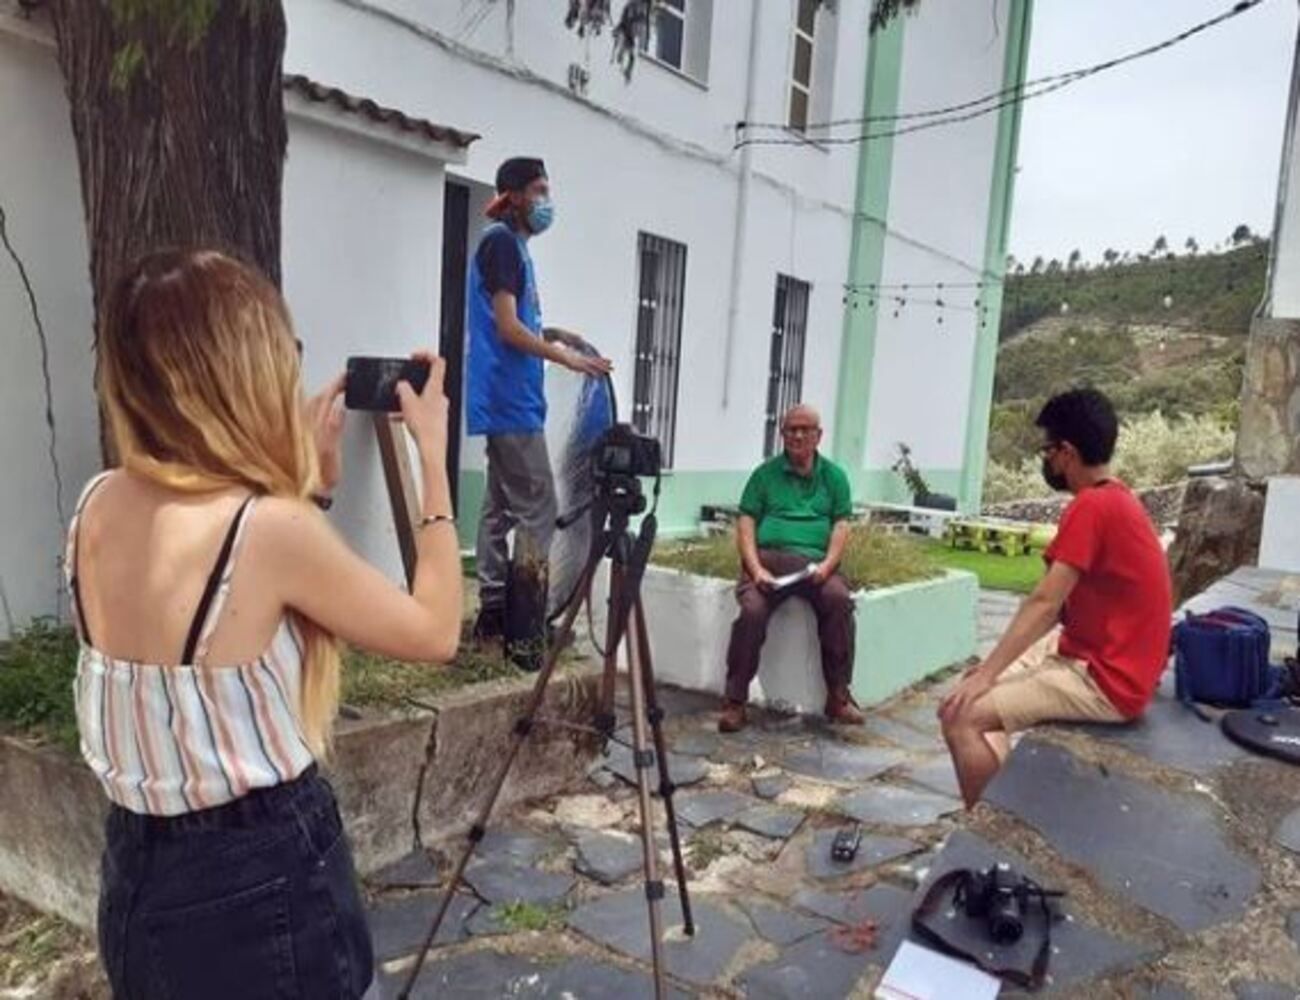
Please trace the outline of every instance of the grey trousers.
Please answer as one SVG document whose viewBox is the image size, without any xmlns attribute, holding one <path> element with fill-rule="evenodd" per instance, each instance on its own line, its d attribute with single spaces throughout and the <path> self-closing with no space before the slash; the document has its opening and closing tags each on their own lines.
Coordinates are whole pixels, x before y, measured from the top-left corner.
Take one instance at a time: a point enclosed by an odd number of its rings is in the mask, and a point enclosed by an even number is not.
<svg viewBox="0 0 1300 1000">
<path fill-rule="evenodd" d="M 545 437 L 541 432 L 532 434 L 491 435 L 487 437 L 487 483 L 477 537 L 476 556 L 481 608 L 503 608 L 510 563 L 509 532 L 515 530 L 515 560 L 547 559 L 558 513 L 556 493 Z"/>
</svg>

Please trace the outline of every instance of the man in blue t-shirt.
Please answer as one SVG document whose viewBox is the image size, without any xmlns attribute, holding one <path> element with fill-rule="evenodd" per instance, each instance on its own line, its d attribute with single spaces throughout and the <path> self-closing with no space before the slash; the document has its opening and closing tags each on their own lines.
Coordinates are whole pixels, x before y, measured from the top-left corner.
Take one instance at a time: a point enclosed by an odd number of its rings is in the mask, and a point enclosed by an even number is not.
<svg viewBox="0 0 1300 1000">
<path fill-rule="evenodd" d="M 612 369 L 608 360 L 581 352 L 587 343 L 574 333 L 542 325 L 541 305 L 527 241 L 550 227 L 554 213 L 546 170 L 540 158 L 511 158 L 500 165 L 496 178 L 497 195 L 486 210 L 493 223 L 487 228 L 470 263 L 468 279 L 468 373 L 466 399 L 468 434 L 486 436 L 487 482 L 477 541 L 477 571 L 480 587 L 480 612 L 474 628 L 477 639 L 499 637 L 504 631 L 506 582 L 510 567 L 507 535 L 515 528 L 515 560 L 537 567 L 542 580 L 557 516 L 555 491 L 544 433 L 546 409 L 543 387 L 544 361 L 549 360 L 586 375 L 604 375 Z"/>
</svg>

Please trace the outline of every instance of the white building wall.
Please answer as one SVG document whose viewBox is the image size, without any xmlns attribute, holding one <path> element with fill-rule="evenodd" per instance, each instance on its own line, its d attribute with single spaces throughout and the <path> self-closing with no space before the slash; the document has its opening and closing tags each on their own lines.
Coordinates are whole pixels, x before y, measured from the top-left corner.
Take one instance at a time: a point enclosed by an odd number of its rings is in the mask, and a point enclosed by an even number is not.
<svg viewBox="0 0 1300 1000">
<path fill-rule="evenodd" d="M 342 370 L 349 355 L 405 356 L 418 348 L 437 349 L 445 167 L 441 161 L 289 113 L 289 154 L 285 165 L 283 207 L 283 289 L 304 347 L 304 380 L 311 391 Z M 332 519 L 354 546 L 395 580 L 405 580 L 372 421 L 364 414 L 350 414 L 345 429 L 345 472 Z"/>
<path fill-rule="evenodd" d="M 895 137 L 888 214 L 890 230 L 880 284 L 912 286 L 882 290 L 868 420 L 867 467 L 888 468 L 897 457 L 897 442 L 908 443 L 919 468 L 957 471 L 963 464 L 975 342 L 981 316 L 974 310 L 980 289 L 970 286 L 982 281 L 998 121 L 996 112 L 967 122 Z M 921 3 L 916 13 L 906 17 L 899 110 L 905 112 L 948 106 L 1001 90 L 1010 3 L 974 4 L 948 0 Z M 909 300 L 900 306 L 895 295 Z"/>
<path fill-rule="evenodd" d="M 1281 319 L 1300 319 L 1300 151 L 1296 148 L 1300 140 L 1300 40 L 1298 40 L 1293 75 L 1292 94 L 1288 112 L 1291 118 L 1287 128 L 1280 183 L 1279 204 L 1272 282 L 1271 317 Z"/>
<path fill-rule="evenodd" d="M 47 33 L 0 19 L 0 208 L 6 210 L 8 238 L 26 267 L 46 332 L 62 488 L 60 505 L 52 469 L 40 348 L 25 290 L 9 254 L 0 250 L 0 401 L 0 464 L 6 471 L 0 491 L 0 635 L 38 615 L 54 615 L 67 610 L 61 579 L 62 536 L 82 484 L 100 467 L 99 421 L 93 382 L 93 315 L 77 162 L 62 81 Z M 289 147 L 283 184 L 283 286 L 304 347 L 305 382 L 311 389 L 339 371 L 349 353 L 400 354 L 437 345 L 444 175 L 440 160 L 303 117 L 288 99 Z M 355 547 L 397 581 L 403 574 L 372 425 L 354 414 L 347 428 L 344 481 L 333 518 Z"/>
<path fill-rule="evenodd" d="M 856 153 L 800 146 L 756 149 L 729 406 L 722 406 L 723 362 L 740 157 L 733 150 L 736 122 L 743 116 L 750 11 L 762 15 L 756 118 L 772 122 L 784 118 L 794 4 L 779 0 L 713 3 L 712 46 L 706 87 L 648 60 L 639 61 L 629 84 L 611 63 L 608 35 L 582 41 L 563 27 L 563 9 L 543 4 L 516 4 L 512 57 L 502 4 L 471 33 L 457 6 L 383 0 L 288 0 L 289 43 L 285 67 L 421 115 L 481 132 L 464 172 L 477 181 L 490 184 L 500 160 L 514 154 L 541 155 L 547 162 L 558 207 L 557 226 L 533 244 L 546 321 L 582 332 L 614 360 L 620 401 L 631 401 L 638 230 L 687 244 L 687 266 L 675 468 L 679 472 L 746 470 L 761 457 L 772 303 L 778 271 L 812 283 L 804 396 L 821 405 L 828 425 L 832 417 L 856 177 Z M 835 113 L 860 114 L 867 34 L 865 6 L 840 3 L 833 95 Z M 591 78 L 586 99 L 569 94 L 564 81 L 573 62 L 587 66 Z"/>
<path fill-rule="evenodd" d="M 42 370 L 41 343 L 23 282 L 8 251 L 0 246 L 0 417 L 0 613 L 0 635 L 36 616 L 59 614 L 61 604 L 61 539 L 82 485 L 99 466 L 98 421 L 93 381 L 92 311 L 82 207 L 69 112 L 51 46 L 6 32 L 0 23 L 0 208 L 5 212 L 8 241 L 26 269 L 45 333 L 61 489 L 56 489 L 46 412 L 49 402 Z"/>
</svg>

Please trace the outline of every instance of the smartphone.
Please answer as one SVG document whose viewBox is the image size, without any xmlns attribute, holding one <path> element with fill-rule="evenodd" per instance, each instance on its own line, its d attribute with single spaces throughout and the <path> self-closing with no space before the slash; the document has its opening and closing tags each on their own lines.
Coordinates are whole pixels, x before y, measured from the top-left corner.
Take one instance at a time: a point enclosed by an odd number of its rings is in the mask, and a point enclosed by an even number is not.
<svg viewBox="0 0 1300 1000">
<path fill-rule="evenodd" d="M 832 842 L 831 849 L 831 856 L 834 861 L 845 863 L 853 861 L 857 854 L 861 841 L 861 828 L 858 824 L 850 827 L 846 827 L 837 832 Z"/>
<path fill-rule="evenodd" d="M 395 386 L 405 380 L 418 393 L 424 389 L 430 373 L 430 364 L 406 358 L 351 357 L 347 359 L 345 397 L 345 405 L 348 409 L 378 412 L 396 412 L 401 408 Z"/>
</svg>

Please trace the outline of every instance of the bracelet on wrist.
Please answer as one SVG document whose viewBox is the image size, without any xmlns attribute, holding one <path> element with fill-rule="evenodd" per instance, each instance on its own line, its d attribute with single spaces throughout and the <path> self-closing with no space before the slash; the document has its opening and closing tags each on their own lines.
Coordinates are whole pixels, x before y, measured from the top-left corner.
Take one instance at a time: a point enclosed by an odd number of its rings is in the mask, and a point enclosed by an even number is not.
<svg viewBox="0 0 1300 1000">
<path fill-rule="evenodd" d="M 429 526 L 444 523 L 454 526 L 456 523 L 456 519 L 454 515 L 444 514 L 435 514 L 422 517 L 418 524 L 419 530 Z"/>
</svg>

